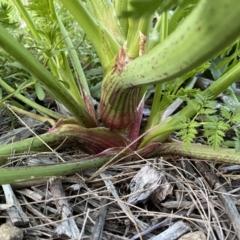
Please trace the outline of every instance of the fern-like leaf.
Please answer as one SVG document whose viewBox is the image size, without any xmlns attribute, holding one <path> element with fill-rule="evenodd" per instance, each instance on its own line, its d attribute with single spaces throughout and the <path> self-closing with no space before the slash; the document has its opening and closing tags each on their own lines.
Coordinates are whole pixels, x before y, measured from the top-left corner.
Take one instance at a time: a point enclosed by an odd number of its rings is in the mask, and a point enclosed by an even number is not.
<svg viewBox="0 0 240 240">
<path fill-rule="evenodd" d="M 9 14 L 12 10 L 12 6 L 11 6 L 6 3 L 1 3 L 0 6 L 0 23 L 3 27 L 7 28 L 5 27 L 11 28 L 15 28 L 17 27 L 17 23 L 15 22 L 11 22 L 9 16 Z"/>
<path fill-rule="evenodd" d="M 220 113 L 222 117 L 226 119 L 230 119 L 231 115 L 231 113 L 228 108 L 224 107 L 226 106 L 221 106 L 220 109 Z"/>
<path fill-rule="evenodd" d="M 198 122 L 194 121 L 192 121 L 188 120 L 188 121 L 180 125 L 179 128 L 181 129 L 178 133 L 177 131 L 177 136 L 179 136 L 184 143 L 186 148 L 189 148 L 190 145 L 194 140 L 198 132 L 197 129 L 200 125 Z"/>
<path fill-rule="evenodd" d="M 235 113 L 231 120 L 232 123 L 240 123 L 240 112 L 236 112 L 238 113 Z"/>
<path fill-rule="evenodd" d="M 200 113 L 206 115 L 211 115 L 215 113 L 216 113 L 217 110 L 216 109 L 206 108 L 207 109 L 202 109 Z"/>
<path fill-rule="evenodd" d="M 205 130 L 204 134 L 207 138 L 209 144 L 213 146 L 214 150 L 215 149 L 219 148 L 222 142 L 224 141 L 225 133 L 230 127 L 230 125 L 218 119 L 216 115 L 215 118 L 214 117 L 211 119 L 212 121 L 210 121 L 204 124 L 204 130 Z M 214 122 L 213 119 L 215 120 Z"/>
</svg>

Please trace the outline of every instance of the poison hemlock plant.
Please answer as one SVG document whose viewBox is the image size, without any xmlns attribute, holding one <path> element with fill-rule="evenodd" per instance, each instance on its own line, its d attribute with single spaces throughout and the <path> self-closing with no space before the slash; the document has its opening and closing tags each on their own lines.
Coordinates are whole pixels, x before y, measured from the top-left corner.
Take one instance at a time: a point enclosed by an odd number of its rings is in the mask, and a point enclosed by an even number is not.
<svg viewBox="0 0 240 240">
<path fill-rule="evenodd" d="M 14 177 L 14 169 L 10 175 L 8 168 L 0 170 L 0 174 L 7 175 L 0 183 L 27 180 L 31 177 L 39 178 L 73 173 L 73 172 L 101 166 L 114 156 L 122 157 L 136 153 L 144 157 L 161 151 L 165 141 L 172 132 L 182 127 L 178 133 L 189 149 L 193 149 L 195 145 L 190 145 L 197 133 L 197 128 L 203 126 L 207 140 L 215 149 L 221 145 L 228 128 L 236 129 L 234 117 L 228 118 L 222 114 L 216 119 L 215 98 L 235 82 L 240 76 L 240 64 L 236 60 L 226 72 L 203 92 L 193 88 L 198 74 L 209 68 L 209 63 L 220 54 L 224 57 L 223 51 L 236 42 L 239 36 L 240 24 L 231 24 L 239 22 L 240 6 L 237 0 L 232 1 L 224 0 L 213 1 L 203 0 L 196 1 L 182 0 L 157 1 L 153 0 L 143 1 L 132 0 L 124 1 L 90 0 L 84 1 L 54 0 L 29 0 L 27 5 L 23 5 L 22 0 L 12 0 L 27 27 L 27 35 L 22 37 L 22 41 L 17 41 L 14 32 L 9 30 L 4 24 L 0 25 L 0 45 L 4 51 L 1 56 L 2 61 L 5 57 L 16 63 L 9 66 L 10 70 L 21 69 L 22 75 L 12 75 L 11 79 L 4 74 L 0 80 L 0 86 L 3 91 L 2 103 L 10 103 L 13 98 L 37 110 L 53 126 L 48 132 L 38 137 L 0 147 L 1 163 L 6 162 L 6 157 L 13 151 L 19 154 L 29 149 L 30 144 L 32 152 L 46 149 L 43 141 L 52 147 L 65 146 L 74 144 L 92 156 L 87 161 L 78 163 L 74 162 L 44 168 L 38 167 L 33 171 L 24 168 L 16 169 L 21 177 Z M 42 100 L 49 94 L 68 114 L 58 113 L 29 99 L 29 88 L 33 96 Z M 145 128 L 141 130 L 141 125 L 145 99 L 150 85 L 154 95 L 149 118 Z M 99 97 L 99 110 L 96 115 L 92 97 Z M 189 99 L 194 99 L 179 111 L 175 111 L 182 101 Z M 240 162 L 239 156 L 233 151 L 228 150 L 235 162 Z M 202 114 L 207 115 L 205 122 L 195 121 Z M 18 108 L 7 105 L 14 111 L 21 112 Z M 101 66 L 101 71 L 97 73 L 90 68 L 98 69 Z M 211 156 L 219 153 L 211 149 Z M 210 151 L 207 145 L 202 151 Z M 91 86 L 90 75 L 95 86 Z M 100 88 L 100 94 L 95 90 Z M 223 119 L 229 119 L 225 123 Z"/>
<path fill-rule="evenodd" d="M 194 118 L 184 120 L 182 124 L 179 125 L 179 130 L 176 135 L 179 136 L 185 144 L 186 148 L 190 147 L 191 143 L 193 143 L 201 131 L 202 129 L 206 138 L 208 144 L 210 145 L 216 150 L 220 147 L 225 145 L 225 139 L 227 139 L 227 134 L 229 131 L 233 131 L 235 136 L 231 137 L 233 139 L 227 140 L 227 144 L 231 144 L 231 146 L 235 146 L 235 150 L 239 152 L 239 138 L 238 140 L 239 131 L 237 125 L 240 120 L 240 103 L 239 101 L 233 92 L 228 91 L 227 101 L 223 102 L 217 109 L 218 103 L 212 99 L 210 95 L 203 98 L 201 94 L 197 93 L 194 100 L 189 98 L 185 98 L 189 106 L 191 106 L 196 112 Z"/>
</svg>

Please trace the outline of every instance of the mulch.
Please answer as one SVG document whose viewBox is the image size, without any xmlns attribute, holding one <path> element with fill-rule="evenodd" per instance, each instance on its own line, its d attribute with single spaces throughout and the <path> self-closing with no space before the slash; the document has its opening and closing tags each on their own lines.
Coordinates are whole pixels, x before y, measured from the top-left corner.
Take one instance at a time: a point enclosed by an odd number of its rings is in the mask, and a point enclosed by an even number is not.
<svg viewBox="0 0 240 240">
<path fill-rule="evenodd" d="M 163 156 L 159 155 L 149 159 L 138 158 L 133 161 L 120 162 L 108 167 L 94 178 L 90 178 L 96 171 L 96 169 L 71 176 L 63 176 L 59 178 L 46 179 L 2 186 L 0 198 L 1 224 L 8 223 L 23 231 L 24 239 L 28 240 L 61 239 L 120 239 L 150 239 L 154 240 L 187 239 L 240 240 L 240 219 L 239 215 L 240 205 L 240 166 L 207 162 L 201 159 L 190 159 L 180 156 Z M 47 125 L 21 117 L 28 127 L 24 125 L 17 119 L 13 122 L 7 114 L 2 114 L 0 124 L 0 145 L 20 140 L 32 136 L 28 126 L 38 134 L 45 132 L 48 127 Z M 27 153 L 21 156 L 10 156 L 8 161 L 20 166 L 31 166 L 35 165 L 57 163 L 60 155 L 64 160 L 80 159 L 85 155 L 77 149 L 67 149 L 57 154 L 49 152 L 35 154 Z"/>
</svg>

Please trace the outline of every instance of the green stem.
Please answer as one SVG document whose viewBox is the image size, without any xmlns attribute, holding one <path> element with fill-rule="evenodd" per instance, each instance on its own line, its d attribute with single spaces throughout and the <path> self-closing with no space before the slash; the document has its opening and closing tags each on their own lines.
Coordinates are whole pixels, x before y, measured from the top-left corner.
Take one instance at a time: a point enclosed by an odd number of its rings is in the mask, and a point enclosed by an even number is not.
<svg viewBox="0 0 240 240">
<path fill-rule="evenodd" d="M 101 23 L 96 21 L 90 14 L 89 12 L 81 1 L 77 1 L 61 0 L 62 4 L 65 6 L 82 28 L 90 40 L 94 47 L 99 57 L 104 70 L 106 70 L 108 66 L 111 62 L 112 60 L 119 50 L 120 47 L 117 42 L 109 32 Z"/>
<path fill-rule="evenodd" d="M 71 70 L 68 61 L 67 57 L 65 53 L 66 52 L 61 51 L 61 53 L 57 55 L 55 55 L 55 58 L 57 58 L 59 63 L 60 63 L 58 67 L 59 75 L 62 79 L 62 81 L 66 82 L 68 86 L 66 89 L 74 98 L 81 106 L 85 106 L 75 81 Z M 58 34 L 56 37 L 56 41 L 58 45 L 58 49 L 62 49 L 66 47 L 70 49 L 74 49 L 74 47 L 65 28 L 61 20 L 56 13 L 53 2 L 53 0 L 48 0 L 49 5 L 52 18 L 53 21 L 57 23 L 60 27 L 62 35 L 62 36 Z M 71 45 L 68 45 L 64 46 L 64 42 L 69 44 Z M 76 51 L 74 50 L 68 50 L 71 51 Z M 64 41 L 61 40 L 64 39 Z"/>
<path fill-rule="evenodd" d="M 119 20 L 121 30 L 123 34 L 122 34 L 124 37 L 125 38 L 127 37 L 128 29 L 128 18 L 126 18 L 122 17 L 122 13 L 125 11 L 127 11 L 128 4 L 128 0 L 123 1 L 121 0 L 115 0 L 114 2 L 114 6 L 116 14 Z"/>
<path fill-rule="evenodd" d="M 84 128 L 80 126 L 75 124 L 69 123 L 70 119 L 60 121 L 52 128 L 46 133 L 39 136 L 34 137 L 15 142 L 0 147 L 0 165 L 4 164 L 6 160 L 9 155 L 14 154 L 18 155 L 28 151 L 36 152 L 50 150 L 57 148 L 69 146 L 76 146 L 80 149 L 90 154 L 97 154 L 102 152 L 108 149 L 112 149 L 118 147 L 126 147 L 129 142 L 122 135 L 112 132 L 108 129 L 100 127 L 98 128 Z"/>
<path fill-rule="evenodd" d="M 20 13 L 22 17 L 26 23 L 30 32 L 34 38 L 40 40 L 41 38 L 33 21 L 32 20 L 31 16 L 29 14 L 26 10 L 26 7 L 24 7 L 21 1 L 22 0 L 13 0 L 15 5 Z M 57 70 L 55 65 L 51 58 L 49 59 L 47 55 L 45 53 L 44 56 L 47 60 L 48 58 L 48 65 L 50 68 L 54 76 L 58 76 Z"/>
<path fill-rule="evenodd" d="M 161 16 L 157 16 L 157 20 L 155 25 L 153 29 L 151 34 L 151 38 L 149 40 L 148 38 L 147 47 L 147 52 L 148 52 L 153 48 L 158 45 L 160 41 L 161 35 L 160 36 L 162 22 L 162 18 Z"/>
<path fill-rule="evenodd" d="M 223 148 L 218 148 L 217 150 L 213 150 L 212 147 L 208 146 L 193 144 L 187 149 L 186 148 L 183 143 L 179 142 L 173 142 L 171 143 L 165 143 L 161 145 L 159 152 L 161 154 L 175 154 L 181 156 L 185 156 L 193 158 L 205 160 L 213 162 L 218 162 L 232 164 L 240 164 L 240 156 L 239 152 L 236 152 L 235 149 Z"/>
<path fill-rule="evenodd" d="M 18 142 L 14 142 L 6 145 L 1 146 L 0 151 L 0 165 L 2 165 L 6 163 L 7 162 L 7 158 L 12 154 L 16 157 L 19 153 L 20 154 L 31 152 L 40 152 L 50 150 L 53 148 L 60 146 L 66 140 L 66 136 L 57 136 L 56 138 L 56 134 L 51 134 L 47 133 L 38 137 L 30 138 Z M 51 148 L 46 147 L 50 144 Z"/>
<path fill-rule="evenodd" d="M 52 126 L 53 126 L 57 123 L 52 119 L 47 117 L 41 116 L 37 114 L 27 111 L 23 109 L 21 109 L 17 107 L 6 104 L 3 104 L 14 112 L 22 115 L 27 116 L 32 119 L 34 119 L 41 122 L 47 122 Z"/>
<path fill-rule="evenodd" d="M 150 141 L 159 142 L 163 142 L 169 135 L 169 133 L 165 134 L 162 134 L 162 129 L 169 128 L 173 128 L 181 123 L 183 118 L 189 118 L 193 117 L 196 113 L 196 110 L 189 105 L 185 106 L 180 112 L 178 112 L 175 116 L 167 118 L 157 126 L 152 128 L 147 134 L 144 138 L 139 147 L 140 148 L 144 146 Z M 208 88 L 202 93 L 202 95 L 211 96 L 211 99 L 215 99 L 216 97 L 230 86 L 238 79 L 240 78 L 240 63 L 236 65 L 216 81 Z M 192 100 L 195 101 L 197 100 Z"/>
<path fill-rule="evenodd" d="M 122 130 L 123 133 L 128 127 L 131 123 L 135 121 L 138 115 L 136 109 L 139 103 L 138 99 L 140 88 L 135 88 L 127 90 L 119 89 L 119 91 L 115 91 L 119 84 L 121 79 L 118 72 L 110 72 L 105 76 L 102 87 L 103 91 L 101 92 L 100 111 L 100 115 L 102 120 L 105 127 L 112 129 Z"/>
<path fill-rule="evenodd" d="M 4 81 L 0 78 L 0 86 L 5 89 L 8 93 L 12 93 L 15 98 L 16 98 L 27 105 L 35 109 L 41 113 L 46 114 L 48 116 L 53 118 L 54 119 L 66 118 L 65 116 L 53 111 L 42 106 L 38 104 L 33 101 L 32 101 L 25 97 L 21 94 L 20 93 L 16 94 L 13 93 L 17 90 L 15 90 Z"/>
<path fill-rule="evenodd" d="M 56 14 L 53 2 L 53 0 L 48 0 L 48 2 L 51 14 L 53 20 L 54 19 L 56 22 L 57 18 L 57 14 Z"/>
<path fill-rule="evenodd" d="M 18 183 L 16 182 L 28 181 L 46 178 L 62 176 L 68 175 L 80 172 L 83 172 L 87 170 L 96 168 L 100 167 L 110 160 L 111 156 L 107 156 L 103 157 L 99 157 L 88 160 L 89 159 L 84 159 L 83 158 L 81 162 L 77 161 L 72 161 L 64 163 L 48 165 L 43 166 L 31 167 L 16 167 L 12 168 L 0 169 L 0 174 L 1 176 L 0 181 L 0 185 L 5 184 Z"/>
<path fill-rule="evenodd" d="M 82 86 L 82 87 L 86 93 L 90 96 L 90 92 L 88 84 L 84 73 L 79 59 L 75 48 L 67 31 L 60 18 L 58 18 L 58 20 L 60 27 L 66 46 L 69 50 L 68 50 L 71 61 L 73 65 L 74 71 L 76 75 L 78 81 Z M 76 86 L 76 90 L 78 89 Z"/>
<path fill-rule="evenodd" d="M 161 118 L 161 113 L 163 113 L 161 106 L 162 85 L 162 83 L 156 85 L 155 90 L 151 111 L 147 124 L 147 129 L 149 129 L 154 126 L 158 124 Z M 168 14 L 167 12 L 163 12 L 161 18 L 161 31 L 160 42 L 164 42 L 162 41 L 167 37 L 168 33 Z"/>
<path fill-rule="evenodd" d="M 123 126 L 130 126 L 131 122 L 127 122 L 127 120 L 132 120 L 138 104 L 139 92 L 136 92 L 136 87 L 169 81 L 190 71 L 200 65 L 236 40 L 240 32 L 240 24 L 232 24 L 232 22 L 238 21 L 240 10 L 240 5 L 237 0 L 233 0 L 230 5 L 228 0 L 211 1 L 205 0 L 201 0 L 192 12 L 178 28 L 161 43 L 149 51 L 148 53 L 133 60 L 128 58 L 124 48 L 121 49 L 115 60 L 115 64 L 110 74 L 105 76 L 102 87 L 101 103 L 100 108 L 100 115 L 105 125 L 111 128 L 118 119 L 125 120 Z M 113 120 L 114 115 L 117 120 Z M 222 16 L 226 16 L 223 20 Z M 118 107 L 121 106 L 123 110 Z"/>
<path fill-rule="evenodd" d="M 227 72 L 211 85 L 210 85 L 206 91 L 210 91 L 213 96 L 213 98 L 215 98 L 224 91 L 235 82 L 240 78 L 240 62 L 239 62 L 232 68 Z"/>
<path fill-rule="evenodd" d="M 238 22 L 240 11 L 240 5 L 238 0 L 234 0 L 229 3 L 229 0 L 221 0 L 217 1 L 201 0 L 188 17 L 184 21 L 166 40 L 152 49 L 146 54 L 129 63 L 122 74 L 122 84 L 118 86 L 125 89 L 127 88 L 164 82 L 169 81 L 184 74 L 197 67 L 215 55 L 235 41 L 239 37 L 240 29 L 240 24 L 233 24 L 233 22 Z"/>
<path fill-rule="evenodd" d="M 69 64 L 68 60 L 65 55 L 65 52 L 64 54 L 60 54 L 63 56 L 61 65 L 58 70 L 63 82 L 65 82 L 68 86 L 66 89 L 73 97 L 77 103 L 78 103 L 82 106 L 85 107 L 85 104 L 80 93 L 79 89 L 76 84 L 72 71 Z"/>
<path fill-rule="evenodd" d="M 21 15 L 27 25 L 30 32 L 35 39 L 40 39 L 39 33 L 37 32 L 36 27 L 30 16 L 26 10 L 26 9 L 23 5 L 21 1 L 22 0 L 13 0 L 14 3 Z"/>
<path fill-rule="evenodd" d="M 148 36 L 150 26 L 152 17 L 150 16 L 144 16 L 141 18 L 136 19 L 134 18 L 129 18 L 128 24 L 129 23 L 127 39 L 127 55 L 131 58 L 133 59 L 138 57 L 139 56 L 140 48 L 140 33 L 144 35 L 144 36 Z"/>
<path fill-rule="evenodd" d="M 183 2 L 183 4 L 181 4 L 177 7 L 169 21 L 169 34 L 170 34 L 175 30 L 178 25 L 178 22 L 181 16 L 186 8 L 186 6 Z"/>
<path fill-rule="evenodd" d="M 111 35 L 118 43 L 121 47 L 124 43 L 125 41 L 125 37 L 124 39 L 118 20 L 118 19 L 116 15 L 113 3 L 111 1 L 101 0 L 95 1 L 97 0 L 89 0 L 88 3 L 89 4 L 91 5 L 91 9 L 92 9 L 97 20 L 108 30 Z"/>
<path fill-rule="evenodd" d="M 18 61 L 42 83 L 47 90 L 53 97 L 64 105 L 73 115 L 79 123 L 83 126 L 93 127 L 97 126 L 96 121 L 90 116 L 85 107 L 82 106 L 78 103 L 75 100 L 68 91 L 64 88 L 62 84 L 60 84 L 56 78 L 52 76 L 50 72 L 39 62 L 35 58 L 16 40 L 0 25 L 0 34 L 1 32 L 0 45 L 1 47 Z"/>
<path fill-rule="evenodd" d="M 72 161 L 64 163 L 58 164 L 49 165 L 33 167 L 17 167 L 4 169 L 0 169 L 0 185 L 5 184 L 17 183 L 17 182 L 34 180 L 53 177 L 69 175 L 74 173 L 83 172 L 90 169 L 97 168 L 102 166 L 106 163 L 111 160 L 112 156 L 107 156 L 103 157 L 97 157 L 89 160 L 84 158 L 81 162 Z M 184 144 L 177 142 L 175 143 L 166 143 L 161 145 L 159 150 L 161 154 L 173 154 L 182 155 L 190 157 L 195 158 L 206 160 L 214 162 L 223 162 L 227 163 L 240 164 L 240 155 L 232 149 L 225 149 L 221 148 L 215 151 L 210 147 L 199 145 L 193 145 L 187 150 L 185 149 Z"/>
</svg>

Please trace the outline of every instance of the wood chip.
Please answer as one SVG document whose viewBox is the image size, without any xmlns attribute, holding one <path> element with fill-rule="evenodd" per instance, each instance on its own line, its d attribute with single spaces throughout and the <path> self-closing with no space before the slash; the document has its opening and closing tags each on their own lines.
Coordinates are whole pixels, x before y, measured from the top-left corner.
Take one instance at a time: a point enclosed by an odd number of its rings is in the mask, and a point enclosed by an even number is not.
<svg viewBox="0 0 240 240">
<path fill-rule="evenodd" d="M 12 204 L 13 206 L 7 209 L 7 211 L 13 225 L 16 226 L 23 226 L 29 223 L 29 219 L 25 213 L 23 211 L 20 204 L 15 195 L 10 185 L 8 184 L 4 184 L 6 185 L 2 185 L 2 186 L 5 196 L 7 204 Z"/>
<path fill-rule="evenodd" d="M 143 230 L 147 227 L 148 227 L 148 225 L 135 217 L 132 213 L 127 205 L 123 203 L 123 202 L 120 198 L 116 190 L 116 189 L 112 183 L 108 178 L 111 176 L 104 173 L 102 173 L 100 174 L 104 181 L 106 186 L 109 191 L 114 197 L 117 201 L 118 204 L 122 210 L 128 217 L 132 222 L 132 223 L 138 227 L 138 229 Z"/>
<path fill-rule="evenodd" d="M 149 240 L 175 240 L 177 239 L 185 233 L 191 230 L 190 225 L 182 221 L 178 221 L 168 228 L 167 230 L 152 238 Z"/>
<path fill-rule="evenodd" d="M 131 194 L 129 198 L 128 197 L 128 202 L 132 204 L 143 203 L 147 202 L 149 199 L 153 203 L 157 205 L 160 204 L 161 201 L 165 199 L 167 195 L 171 194 L 173 189 L 170 183 L 168 183 L 164 174 L 160 172 L 155 170 L 153 167 L 149 166 L 145 166 L 141 168 L 141 169 L 134 177 L 131 181 L 130 186 Z"/>
<path fill-rule="evenodd" d="M 69 204 L 67 200 L 60 180 L 54 179 L 50 179 L 50 188 L 51 192 L 59 213 L 61 216 L 63 221 L 58 225 L 55 231 L 54 236 L 59 238 L 64 237 L 74 238 L 78 239 L 78 237 L 80 234 L 79 230 L 75 222 L 74 218 L 72 218 L 72 212 Z"/>
</svg>

